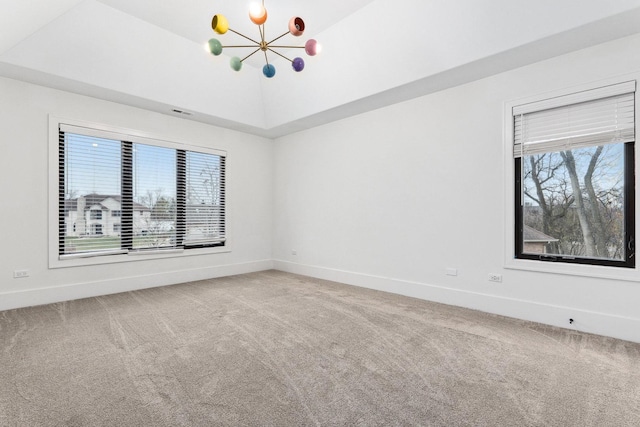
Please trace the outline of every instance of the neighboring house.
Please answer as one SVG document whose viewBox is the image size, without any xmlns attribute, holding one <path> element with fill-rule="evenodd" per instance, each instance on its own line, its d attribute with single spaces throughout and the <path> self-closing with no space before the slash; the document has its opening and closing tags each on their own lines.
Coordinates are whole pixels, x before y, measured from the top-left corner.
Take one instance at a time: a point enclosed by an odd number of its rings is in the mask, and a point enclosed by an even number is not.
<svg viewBox="0 0 640 427">
<path fill-rule="evenodd" d="M 65 224 L 66 236 L 73 237 L 120 236 L 121 228 L 121 196 L 91 194 L 73 199 L 65 200 Z M 196 204 L 187 204 L 186 217 L 187 224 L 186 241 L 193 241 L 210 240 L 220 235 L 225 223 L 220 223 L 221 209 L 220 205 Z M 169 232 L 174 226 L 174 221 L 153 221 L 151 217 L 151 210 L 147 207 L 134 201 L 133 210 L 133 231 L 135 236 Z"/>
<path fill-rule="evenodd" d="M 90 194 L 73 199 L 65 200 L 65 225 L 66 235 L 74 237 L 89 236 L 119 236 L 121 231 L 121 196 L 109 195 Z M 145 234 L 150 220 L 150 209 L 143 205 L 134 202 L 133 223 L 133 230 L 135 235 Z"/>
<path fill-rule="evenodd" d="M 551 237 L 542 232 L 525 225 L 524 228 L 524 240 L 524 245 L 523 252 L 527 253 L 542 254 L 546 253 L 547 244 L 558 241 L 558 239 Z"/>
</svg>

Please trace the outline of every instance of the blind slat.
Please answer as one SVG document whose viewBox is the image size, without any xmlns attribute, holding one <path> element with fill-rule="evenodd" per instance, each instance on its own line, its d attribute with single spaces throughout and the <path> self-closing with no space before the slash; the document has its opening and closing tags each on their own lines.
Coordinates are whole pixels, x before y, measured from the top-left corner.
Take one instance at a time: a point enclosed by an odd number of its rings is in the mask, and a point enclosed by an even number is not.
<svg viewBox="0 0 640 427">
<path fill-rule="evenodd" d="M 524 107 L 514 107 L 514 158 L 524 155 L 537 154 L 552 151 L 559 151 L 615 143 L 631 142 L 635 140 L 635 92 L 610 94 L 624 90 L 635 89 L 635 84 L 624 83 L 618 86 L 611 86 L 603 90 L 596 90 L 560 98 L 533 104 L 528 104 Z M 531 109 L 533 105 L 540 107 L 553 107 L 537 111 Z M 601 96 L 609 95 L 603 98 L 588 99 L 588 96 Z M 576 104 L 567 104 L 568 100 L 581 100 Z"/>
</svg>

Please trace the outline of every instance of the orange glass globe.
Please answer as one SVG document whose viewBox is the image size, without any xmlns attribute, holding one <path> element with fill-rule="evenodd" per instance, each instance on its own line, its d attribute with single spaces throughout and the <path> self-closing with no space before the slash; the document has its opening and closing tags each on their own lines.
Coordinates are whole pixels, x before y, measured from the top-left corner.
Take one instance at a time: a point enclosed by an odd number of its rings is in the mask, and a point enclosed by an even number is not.
<svg viewBox="0 0 640 427">
<path fill-rule="evenodd" d="M 261 25 L 265 23 L 267 19 L 267 12 L 263 5 L 255 3 L 250 6 L 249 15 L 252 22 L 257 25 Z"/>
</svg>

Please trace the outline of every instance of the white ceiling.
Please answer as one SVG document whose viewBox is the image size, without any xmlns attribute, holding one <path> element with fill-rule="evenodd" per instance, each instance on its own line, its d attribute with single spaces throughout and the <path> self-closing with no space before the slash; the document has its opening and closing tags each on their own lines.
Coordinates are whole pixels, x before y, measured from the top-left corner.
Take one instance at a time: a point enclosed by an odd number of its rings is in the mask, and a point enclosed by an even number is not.
<svg viewBox="0 0 640 427">
<path fill-rule="evenodd" d="M 640 32 L 640 0 L 447 0 L 266 0 L 268 40 L 285 32 L 291 16 L 303 17 L 307 28 L 303 37 L 285 36 L 283 44 L 301 45 L 309 38 L 315 38 L 324 45 L 322 55 L 307 57 L 305 71 L 296 74 L 287 61 L 270 57 L 278 72 L 272 80 L 261 74 L 262 59 L 258 54 L 237 73 L 229 68 L 229 57 L 245 53 L 227 49 L 217 58 L 202 49 L 208 38 L 215 37 L 227 45 L 243 41 L 233 34 L 217 35 L 210 28 L 211 17 L 218 12 L 226 16 L 232 29 L 259 39 L 257 27 L 250 23 L 247 12 L 249 1 L 219 0 L 24 0 L 0 0 L 0 75 L 170 114 L 174 108 L 192 113 L 185 118 L 269 137 L 275 137 L 439 90 L 589 46 Z"/>
<path fill-rule="evenodd" d="M 252 1 L 222 0 L 191 0 L 187 2 L 183 0 L 164 0 L 160 1 L 138 0 L 99 0 L 100 2 L 192 41 L 201 44 L 214 36 L 222 40 L 243 41 L 232 35 L 215 35 L 210 26 L 213 15 L 222 13 L 228 20 L 231 28 L 255 39 L 259 38 L 258 28 L 248 19 L 248 7 Z M 268 12 L 267 31 L 272 34 L 266 38 L 271 39 L 286 32 L 289 19 L 294 16 L 302 17 L 305 22 L 307 34 L 317 34 L 329 28 L 339 20 L 357 11 L 375 0 L 334 0 L 312 1 L 290 0 L 265 0 L 265 6 Z M 286 40 L 303 44 L 292 36 Z"/>
</svg>

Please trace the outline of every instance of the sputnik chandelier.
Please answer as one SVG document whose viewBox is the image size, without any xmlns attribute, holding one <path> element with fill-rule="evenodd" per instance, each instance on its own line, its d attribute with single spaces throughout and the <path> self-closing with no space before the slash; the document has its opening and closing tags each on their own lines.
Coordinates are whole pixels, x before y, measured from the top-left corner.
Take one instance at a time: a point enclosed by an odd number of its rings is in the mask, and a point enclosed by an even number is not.
<svg viewBox="0 0 640 427">
<path fill-rule="evenodd" d="M 316 40 L 310 39 L 302 46 L 274 45 L 273 43 L 285 36 L 289 34 L 298 37 L 303 34 L 305 27 L 304 21 L 299 17 L 293 17 L 289 22 L 288 27 L 288 31 L 270 41 L 266 40 L 265 24 L 267 17 L 267 12 L 264 6 L 264 0 L 262 0 L 262 4 L 258 3 L 252 4 L 249 11 L 249 16 L 251 21 L 258 26 L 260 37 L 260 41 L 255 40 L 230 28 L 227 20 L 222 14 L 217 14 L 213 16 L 211 25 L 213 30 L 219 34 L 225 34 L 228 30 L 253 43 L 245 45 L 230 45 L 224 46 L 218 39 L 214 38 L 210 39 L 208 43 L 208 49 L 213 55 L 217 56 L 222 53 L 223 48 L 256 48 L 253 52 L 241 59 L 236 56 L 232 57 L 230 61 L 231 68 L 236 71 L 240 71 L 245 60 L 257 53 L 263 51 L 266 63 L 263 68 L 263 73 L 267 78 L 271 78 L 275 76 L 276 70 L 273 64 L 269 63 L 267 52 L 271 52 L 291 62 L 293 69 L 297 72 L 304 70 L 305 64 L 303 58 L 297 57 L 291 60 L 274 49 L 292 49 L 303 48 L 308 56 L 314 56 L 319 52 L 320 48 Z"/>
</svg>

